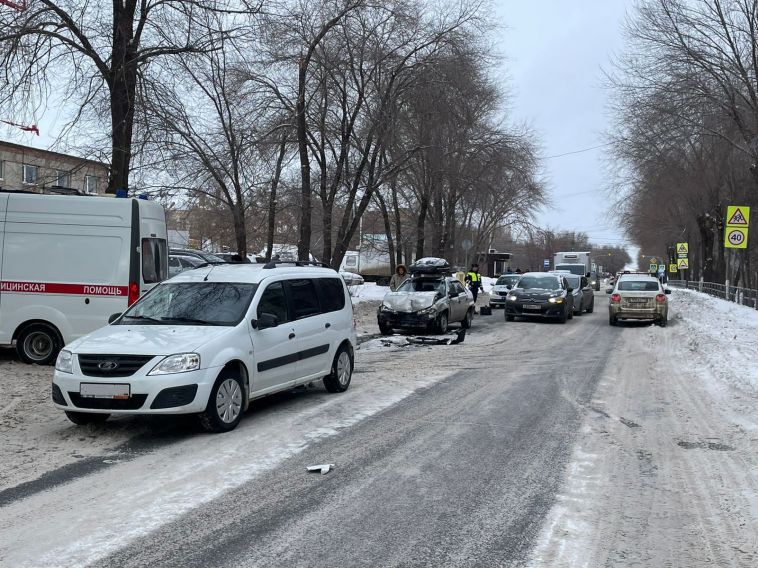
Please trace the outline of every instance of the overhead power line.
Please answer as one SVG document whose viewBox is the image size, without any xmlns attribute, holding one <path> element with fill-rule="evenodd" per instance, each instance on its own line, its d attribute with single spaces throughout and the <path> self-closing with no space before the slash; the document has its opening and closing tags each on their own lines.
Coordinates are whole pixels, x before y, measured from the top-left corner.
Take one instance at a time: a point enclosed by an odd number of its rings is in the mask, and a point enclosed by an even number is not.
<svg viewBox="0 0 758 568">
<path fill-rule="evenodd" d="M 608 146 L 613 144 L 613 142 L 606 143 L 587 148 L 582 149 L 568 152 L 554 155 L 545 157 L 542 159 L 550 159 L 562 157 L 570 155 L 578 154 L 590 151 Z"/>
</svg>

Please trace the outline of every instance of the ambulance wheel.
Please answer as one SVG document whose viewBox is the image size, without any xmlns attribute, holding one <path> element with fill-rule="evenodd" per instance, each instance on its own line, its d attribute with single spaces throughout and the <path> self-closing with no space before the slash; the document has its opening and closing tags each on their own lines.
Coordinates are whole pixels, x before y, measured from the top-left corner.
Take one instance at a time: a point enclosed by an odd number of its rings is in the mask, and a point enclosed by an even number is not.
<svg viewBox="0 0 758 568">
<path fill-rule="evenodd" d="M 24 328 L 18 335 L 16 341 L 16 347 L 18 355 L 23 362 L 31 364 L 49 365 L 54 363 L 60 350 L 63 346 L 63 342 L 60 335 L 54 327 L 44 324 L 33 324 Z"/>
</svg>

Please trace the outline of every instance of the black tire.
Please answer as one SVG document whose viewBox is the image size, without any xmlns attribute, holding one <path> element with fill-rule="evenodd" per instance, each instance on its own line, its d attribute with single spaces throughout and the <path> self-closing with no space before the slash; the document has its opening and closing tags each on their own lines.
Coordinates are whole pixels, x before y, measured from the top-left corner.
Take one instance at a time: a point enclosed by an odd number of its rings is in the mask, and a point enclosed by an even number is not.
<svg viewBox="0 0 758 568">
<path fill-rule="evenodd" d="M 465 318 L 461 321 L 461 327 L 464 329 L 470 329 L 472 325 L 473 319 L 473 308 L 472 308 L 467 311 Z"/>
<path fill-rule="evenodd" d="M 586 311 L 588 313 L 593 313 L 594 309 L 594 296 L 593 299 L 590 304 Z"/>
<path fill-rule="evenodd" d="M 393 333 L 393 329 L 391 326 L 385 325 L 384 325 L 380 323 L 379 326 L 380 333 L 383 335 L 390 335 Z"/>
<path fill-rule="evenodd" d="M 205 411 L 197 415 L 202 428 L 209 432 L 217 433 L 230 431 L 237 427 L 243 416 L 245 407 L 245 392 L 243 380 L 236 372 L 227 370 L 222 372 L 217 379 L 210 393 Z"/>
<path fill-rule="evenodd" d="M 509 322 L 511 322 L 515 320 L 515 316 L 506 313 L 505 316 L 505 320 Z"/>
<path fill-rule="evenodd" d="M 55 328 L 49 325 L 43 324 L 33 324 L 24 328 L 17 337 L 16 344 L 16 349 L 20 359 L 24 362 L 30 364 L 49 365 L 54 364 L 59 352 L 63 346 L 63 342 L 61 336 Z"/>
<path fill-rule="evenodd" d="M 104 423 L 110 416 L 110 414 L 91 413 L 87 413 L 71 411 L 65 411 L 67 418 L 73 423 L 77 425 L 82 425 Z"/>
<path fill-rule="evenodd" d="M 448 317 L 446 312 L 442 312 L 438 317 L 435 323 L 435 327 L 436 333 L 441 334 L 445 334 L 448 329 Z"/>
<path fill-rule="evenodd" d="M 574 315 L 574 311 L 572 306 L 571 310 L 567 309 L 567 319 L 569 320 L 573 319 Z"/>
<path fill-rule="evenodd" d="M 609 325 L 612 326 L 616 326 L 617 324 L 617 318 L 613 316 L 609 316 Z"/>
<path fill-rule="evenodd" d="M 332 365 L 330 374 L 323 378 L 323 382 L 327 391 L 331 393 L 340 393 L 346 391 L 350 384 L 354 367 L 354 358 L 351 350 L 346 345 L 342 345 L 336 352 Z"/>
</svg>

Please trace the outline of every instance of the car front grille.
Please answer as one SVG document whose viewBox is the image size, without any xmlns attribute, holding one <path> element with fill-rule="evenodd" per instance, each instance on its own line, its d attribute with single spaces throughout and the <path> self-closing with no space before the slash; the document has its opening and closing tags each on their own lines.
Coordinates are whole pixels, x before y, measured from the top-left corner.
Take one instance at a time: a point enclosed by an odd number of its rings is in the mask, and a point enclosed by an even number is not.
<svg viewBox="0 0 758 568">
<path fill-rule="evenodd" d="M 153 356 L 137 355 L 84 355 L 80 354 L 78 357 L 79 365 L 83 374 L 87 376 L 98 377 L 126 377 L 131 376 L 153 358 Z"/>
</svg>

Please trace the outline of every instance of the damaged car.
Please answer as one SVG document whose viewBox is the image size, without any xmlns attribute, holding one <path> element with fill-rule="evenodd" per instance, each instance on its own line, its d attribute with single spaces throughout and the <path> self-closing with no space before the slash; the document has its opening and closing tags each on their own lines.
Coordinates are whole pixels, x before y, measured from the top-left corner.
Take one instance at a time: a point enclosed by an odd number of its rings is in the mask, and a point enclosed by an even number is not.
<svg viewBox="0 0 758 568">
<path fill-rule="evenodd" d="M 382 335 L 389 335 L 396 329 L 417 329 L 441 334 L 447 332 L 450 323 L 460 323 L 465 330 L 471 326 L 474 313 L 474 302 L 472 294 L 455 277 L 433 274 L 416 274 L 404 282 L 396 291 L 386 294 L 378 311 L 378 323 Z"/>
</svg>

